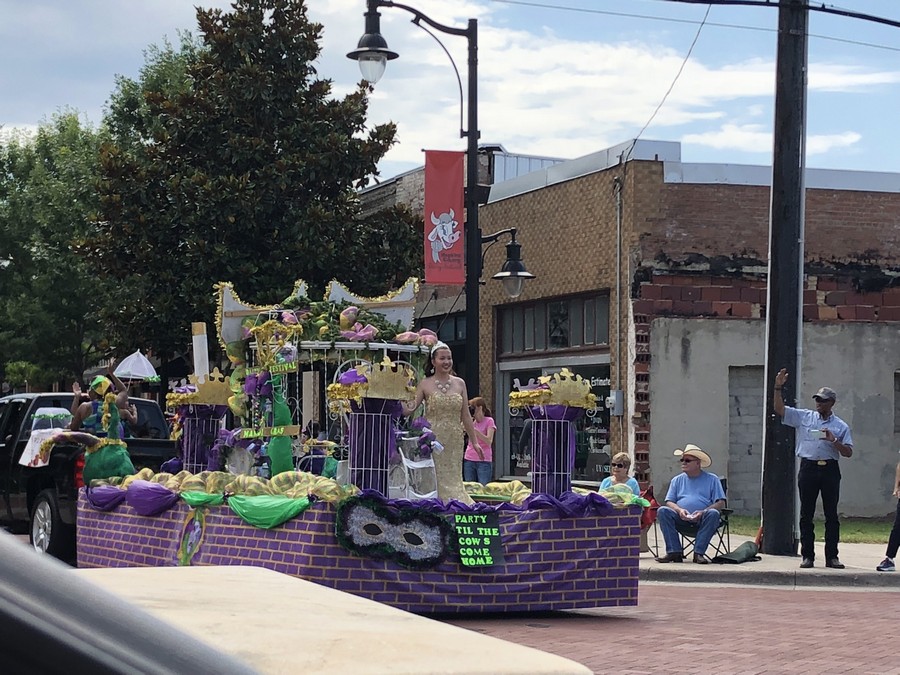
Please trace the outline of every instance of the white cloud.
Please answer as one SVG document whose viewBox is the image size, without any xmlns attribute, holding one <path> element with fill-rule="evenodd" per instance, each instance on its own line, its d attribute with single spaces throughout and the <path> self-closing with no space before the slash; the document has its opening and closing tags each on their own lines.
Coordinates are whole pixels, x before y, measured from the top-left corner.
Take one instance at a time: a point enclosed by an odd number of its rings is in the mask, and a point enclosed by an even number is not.
<svg viewBox="0 0 900 675">
<path fill-rule="evenodd" d="M 6 126 L 0 127 L 0 145 L 5 144 L 14 139 L 23 139 L 33 137 L 37 135 L 38 125 L 23 125 L 19 127 Z"/>
<path fill-rule="evenodd" d="M 810 65 L 808 86 L 811 91 L 838 92 L 857 92 L 863 89 L 870 88 L 881 85 L 895 84 L 900 82 L 900 72 L 894 71 L 867 71 L 860 67 L 831 64 L 814 64 Z"/>
<path fill-rule="evenodd" d="M 480 141 L 502 143 L 509 151 L 561 157 L 579 156 L 634 137 L 654 112 L 681 66 L 694 29 L 673 26 L 667 31 L 628 30 L 640 40 L 621 40 L 617 32 L 606 29 L 609 18 L 536 11 L 485 0 L 416 0 L 412 4 L 430 17 L 448 26 L 465 27 L 470 16 L 479 19 L 478 85 Z M 193 7 L 182 0 L 148 0 L 127 11 L 111 0 L 93 0 L 72 4 L 33 0 L 27 3 L 8 3 L 0 29 L 0 91 L 0 125 L 33 125 L 63 106 L 73 106 L 98 124 L 103 103 L 112 91 L 116 72 L 135 78 L 143 62 L 142 53 L 150 44 L 159 44 L 166 34 L 173 41 L 178 27 L 196 32 Z M 774 36 L 705 28 L 694 54 L 643 138 L 680 139 L 723 150 L 746 148 L 754 152 L 771 147 L 765 126 L 749 124 L 770 117 L 775 83 Z M 399 53 L 372 95 L 368 119 L 371 125 L 392 121 L 398 123 L 398 142 L 382 163 L 384 176 L 422 163 L 422 148 L 462 149 L 457 81 L 445 53 L 423 30 L 410 23 L 411 14 L 396 8 L 381 9 L 381 30 L 391 48 Z M 317 0 L 307 3 L 310 18 L 323 24 L 322 53 L 316 65 L 318 77 L 332 80 L 335 97 L 354 90 L 361 77 L 357 65 L 346 57 L 364 30 L 365 0 Z M 900 81 L 900 69 L 888 58 L 881 64 L 842 65 L 840 45 L 810 66 L 810 95 L 828 94 L 830 110 L 859 106 L 860 95 L 886 91 Z M 467 88 L 467 42 L 464 38 L 436 33 L 459 67 L 464 93 Z M 810 153 L 862 143 L 860 134 L 846 133 L 810 137 Z M 854 127 L 866 130 L 866 140 L 885 135 L 868 129 L 882 120 L 862 122 L 854 115 Z M 727 40 L 761 41 L 733 56 Z M 206 0 L 196 4 L 228 8 L 231 0 Z M 826 129 L 840 123 L 829 120 Z"/>
<path fill-rule="evenodd" d="M 512 152 L 563 157 L 579 156 L 635 136 L 656 109 L 684 60 L 683 49 L 638 42 L 591 42 L 560 38 L 555 30 L 536 33 L 505 27 L 498 21 L 479 24 L 479 122 L 482 142 L 499 142 Z M 382 33 L 400 58 L 390 63 L 372 98 L 369 119 L 374 123 L 392 120 L 398 124 L 399 142 L 387 155 L 388 162 L 420 164 L 422 148 L 465 148 L 465 141 L 459 138 L 460 103 L 456 80 L 446 56 L 429 36 L 405 21 L 396 21 L 397 10 L 383 9 Z M 770 111 L 775 82 L 775 62 L 770 58 L 753 58 L 734 63 L 710 63 L 694 58 L 687 65 L 644 137 L 677 137 L 721 149 L 742 148 L 754 152 L 771 147 L 770 132 L 740 122 Z M 849 91 L 900 81 L 900 73 L 815 63 L 809 91 Z M 358 15 L 347 22 L 347 9 L 357 5 L 353 0 L 330 10 L 326 27 L 327 47 L 341 41 L 343 51 L 350 51 L 362 29 L 362 17 Z M 810 154 L 858 143 L 860 136 L 848 133 L 810 137 Z M 466 91 L 466 41 L 459 37 L 438 35 L 456 61 Z M 470 2 L 467 10 L 457 11 L 453 3 L 429 4 L 436 13 L 446 7 L 443 19 L 452 25 L 465 26 L 465 17 L 474 15 L 478 3 Z"/>
<path fill-rule="evenodd" d="M 750 153 L 771 154 L 773 143 L 772 130 L 761 125 L 749 124 L 745 125 L 725 124 L 717 130 L 683 135 L 681 139 L 683 143 L 700 145 L 714 148 L 718 150 L 732 150 Z M 807 155 L 823 154 L 835 149 L 847 148 L 859 142 L 862 137 L 860 133 L 848 131 L 838 134 L 821 134 L 807 136 Z"/>
<path fill-rule="evenodd" d="M 806 149 L 807 155 L 812 155 L 823 154 L 836 149 L 848 148 L 856 144 L 862 139 L 862 135 L 856 132 L 844 132 L 839 134 L 821 135 L 812 135 L 807 138 Z"/>
</svg>

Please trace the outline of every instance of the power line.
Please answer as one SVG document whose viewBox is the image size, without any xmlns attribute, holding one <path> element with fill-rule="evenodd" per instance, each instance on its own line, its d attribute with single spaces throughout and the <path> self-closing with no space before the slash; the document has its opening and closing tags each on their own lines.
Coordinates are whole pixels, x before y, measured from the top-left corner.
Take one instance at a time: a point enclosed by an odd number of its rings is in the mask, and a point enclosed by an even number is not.
<svg viewBox="0 0 900 675">
<path fill-rule="evenodd" d="M 839 8 L 833 5 L 827 5 L 823 4 L 815 5 L 807 4 L 805 8 L 809 11 L 813 11 L 873 22 L 900 28 L 900 21 L 856 11 Z M 797 4 L 770 0 L 659 0 L 666 2 L 672 2 L 688 4 L 709 4 L 725 6 L 749 6 L 775 8 L 797 8 Z"/>
<path fill-rule="evenodd" d="M 707 7 L 704 17 L 699 26 L 692 42 L 672 82 L 656 108 L 648 120 L 638 133 L 632 144 L 631 149 L 633 149 L 637 141 L 652 122 L 674 88 L 684 69 L 689 60 L 693 50 L 698 40 L 703 27 L 705 24 L 711 9 L 711 3 Z"/>
<path fill-rule="evenodd" d="M 490 0 L 500 4 L 515 5 L 540 9 L 619 17 L 681 24 L 700 25 L 700 21 L 693 19 L 686 19 L 604 10 L 591 9 L 523 0 Z M 895 52 L 900 52 L 900 48 L 882 44 L 812 33 L 808 33 L 808 37 L 823 40 Z M 771 33 L 778 33 L 778 28 L 759 27 L 740 24 L 713 22 L 706 22 L 706 26 Z M 700 2 L 700 0 L 659 0 L 665 2 Z M 759 4 L 765 6 L 777 7 L 777 4 L 768 2 Z M 714 2 L 705 4 L 720 4 Z"/>
<path fill-rule="evenodd" d="M 495 3 L 517 5 L 541 9 L 546 9 L 572 12 L 649 20 L 665 22 L 697 25 L 702 22 L 691 19 L 683 19 L 605 10 L 600 10 L 566 6 L 522 0 L 491 0 Z M 708 22 L 706 25 L 718 27 L 753 30 L 768 32 L 777 32 L 777 29 L 747 26 L 745 25 Z"/>
</svg>

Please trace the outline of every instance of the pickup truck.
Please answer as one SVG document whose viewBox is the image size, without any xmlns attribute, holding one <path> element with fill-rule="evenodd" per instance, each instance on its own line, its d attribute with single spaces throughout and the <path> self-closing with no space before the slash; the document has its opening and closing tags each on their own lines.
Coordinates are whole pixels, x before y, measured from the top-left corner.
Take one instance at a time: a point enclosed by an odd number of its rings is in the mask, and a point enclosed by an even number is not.
<svg viewBox="0 0 900 675">
<path fill-rule="evenodd" d="M 24 531 L 27 527 L 34 549 L 71 562 L 75 549 L 75 530 L 78 489 L 83 486 L 84 447 L 76 444 L 61 444 L 54 447 L 45 466 L 35 467 L 23 466 L 19 461 L 28 443 L 36 415 L 40 409 L 71 409 L 73 393 L 25 393 L 0 397 L 0 486 L 3 502 L 0 506 L 0 523 L 13 530 Z M 176 454 L 175 443 L 169 439 L 165 416 L 156 401 L 132 397 L 129 402 L 137 407 L 138 421 L 131 431 L 133 436 L 125 438 L 136 471 L 148 466 L 157 472 L 162 463 Z"/>
</svg>

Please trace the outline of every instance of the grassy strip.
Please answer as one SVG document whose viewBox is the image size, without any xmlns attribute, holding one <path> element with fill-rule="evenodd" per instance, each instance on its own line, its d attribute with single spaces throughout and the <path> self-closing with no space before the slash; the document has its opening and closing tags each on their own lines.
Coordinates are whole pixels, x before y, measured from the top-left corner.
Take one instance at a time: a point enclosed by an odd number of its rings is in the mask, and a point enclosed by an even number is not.
<svg viewBox="0 0 900 675">
<path fill-rule="evenodd" d="M 841 518 L 840 541 L 848 543 L 875 543 L 886 544 L 893 522 L 893 518 Z M 760 517 L 731 515 L 729 524 L 732 534 L 756 538 L 760 524 Z M 816 541 L 824 541 L 824 521 L 816 519 L 815 524 Z"/>
</svg>

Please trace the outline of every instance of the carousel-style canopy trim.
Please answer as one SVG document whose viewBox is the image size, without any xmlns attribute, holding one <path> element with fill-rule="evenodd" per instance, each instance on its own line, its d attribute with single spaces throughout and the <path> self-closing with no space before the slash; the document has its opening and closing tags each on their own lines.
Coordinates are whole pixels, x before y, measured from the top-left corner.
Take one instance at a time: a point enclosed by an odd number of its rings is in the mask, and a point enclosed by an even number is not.
<svg viewBox="0 0 900 675">
<path fill-rule="evenodd" d="M 268 305 L 256 305 L 243 301 L 236 292 L 232 283 L 223 281 L 216 284 L 217 300 L 216 325 L 218 338 L 223 349 L 227 349 L 226 345 L 242 340 L 246 337 L 242 323 L 246 317 L 268 312 L 281 315 L 285 307 L 308 295 L 306 281 L 298 280 L 289 296 L 280 303 Z M 397 323 L 408 329 L 413 321 L 416 295 L 418 291 L 418 278 L 410 277 L 401 288 L 378 297 L 366 297 L 355 294 L 338 281 L 333 281 L 327 286 L 324 301 L 339 304 L 349 302 L 382 315 L 391 324 Z M 366 326 L 360 326 L 361 336 L 356 342 L 370 342 L 375 336 L 364 330 Z M 352 322 L 350 326 L 343 327 L 350 338 Z M 291 317 L 282 317 L 283 321 L 290 323 Z"/>
</svg>

